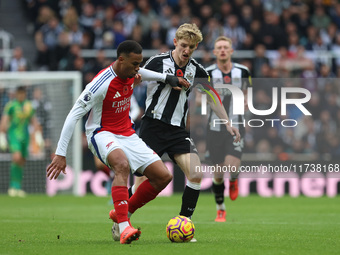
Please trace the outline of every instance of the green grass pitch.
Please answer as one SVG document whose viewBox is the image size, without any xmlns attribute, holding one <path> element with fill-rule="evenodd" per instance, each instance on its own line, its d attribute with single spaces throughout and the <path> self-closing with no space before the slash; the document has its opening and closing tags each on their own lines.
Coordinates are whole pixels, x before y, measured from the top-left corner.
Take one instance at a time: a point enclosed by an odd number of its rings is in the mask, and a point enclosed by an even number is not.
<svg viewBox="0 0 340 255">
<path fill-rule="evenodd" d="M 132 254 L 136 255 L 151 254 L 233 254 L 340 254 L 340 197 L 332 198 L 312 198 L 300 197 L 264 198 L 256 196 L 242 197 L 233 202 L 226 198 L 227 212 L 227 223 L 215 223 L 215 206 L 212 194 L 202 193 L 193 220 L 196 230 L 197 243 L 171 243 L 166 236 L 165 227 L 168 220 L 179 212 L 181 195 L 177 194 L 171 197 L 159 197 L 135 213 L 132 218 L 132 225 L 142 227 L 142 236 L 139 240 L 129 245 L 122 245 L 112 240 L 111 233 L 112 224 L 108 218 L 108 213 L 113 207 L 109 202 L 109 197 L 96 197 L 92 196 L 80 197 L 61 195 L 54 197 L 49 197 L 42 195 L 30 195 L 26 198 L 11 198 L 5 195 L 0 195 L 0 254 L 45 254 L 49 255 L 56 254 Z"/>
</svg>

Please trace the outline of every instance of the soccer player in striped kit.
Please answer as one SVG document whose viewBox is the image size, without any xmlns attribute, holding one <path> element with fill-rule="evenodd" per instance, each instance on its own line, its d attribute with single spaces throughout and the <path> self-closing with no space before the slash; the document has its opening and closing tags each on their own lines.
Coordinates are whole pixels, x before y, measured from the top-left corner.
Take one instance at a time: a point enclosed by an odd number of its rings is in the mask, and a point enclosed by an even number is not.
<svg viewBox="0 0 340 255">
<path fill-rule="evenodd" d="M 201 32 L 195 24 L 186 24 L 181 25 L 177 30 L 174 40 L 175 49 L 152 57 L 146 62 L 144 68 L 161 73 L 170 73 L 188 80 L 190 84 L 190 88 L 183 88 L 179 91 L 172 88 L 166 84 L 161 82 L 149 82 L 147 89 L 147 94 L 145 115 L 143 117 L 140 129 L 140 137 L 160 156 L 166 152 L 169 156 L 181 169 L 187 178 L 187 182 L 183 193 L 180 214 L 190 218 L 193 214 L 199 197 L 202 174 L 196 171 L 196 167 L 201 165 L 200 160 L 197 154 L 197 150 L 186 128 L 188 109 L 188 98 L 191 88 L 199 84 L 200 82 L 201 86 L 208 85 L 207 90 L 209 90 L 209 76 L 205 69 L 191 57 L 196 48 L 203 38 Z M 215 104 L 212 98 L 208 97 L 208 103 L 215 113 L 221 118 L 228 119 L 227 113 L 220 103 Z M 238 130 L 227 124 L 226 128 L 228 132 L 235 136 L 235 142 L 239 141 L 240 137 Z"/>
<path fill-rule="evenodd" d="M 100 72 L 86 87 L 77 100 L 67 117 L 62 130 L 54 158 L 47 168 L 47 176 L 51 179 L 56 179 L 62 171 L 65 175 L 67 148 L 76 124 L 86 113 L 90 112 L 85 126 L 88 145 L 93 154 L 114 171 L 115 175 L 112 185 L 112 197 L 115 209 L 110 212 L 111 219 L 118 223 L 120 231 L 120 243 L 125 244 L 138 239 L 142 231 L 131 227 L 129 216 L 136 210 L 156 197 L 161 190 L 165 188 L 173 177 L 156 153 L 151 149 L 135 134 L 132 121 L 129 117 L 130 101 L 133 91 L 133 87 L 142 80 L 157 80 L 175 87 L 180 85 L 185 87 L 189 86 L 188 82 L 174 76 L 162 74 L 139 68 L 142 61 L 142 48 L 136 41 L 124 41 L 117 47 L 117 60 L 111 65 Z M 129 199 L 127 185 L 130 168 L 132 173 L 144 174 L 149 179 L 140 184 L 134 195 Z"/>
<path fill-rule="evenodd" d="M 229 89 L 220 87 L 227 84 L 238 87 L 246 95 L 247 91 L 247 87 L 251 86 L 251 79 L 248 68 L 245 66 L 231 61 L 231 57 L 233 53 L 232 42 L 230 38 L 223 36 L 219 36 L 215 41 L 213 53 L 216 57 L 216 63 L 206 68 L 212 80 L 213 86 L 218 84 L 220 88 L 215 88 L 219 94 L 223 104 L 228 114 L 230 121 L 239 129 L 242 139 L 237 143 L 233 143 L 233 136 L 226 132 L 225 127 L 221 125 L 212 125 L 214 119 L 218 119 L 218 116 L 212 111 L 210 111 L 208 123 L 206 144 L 211 162 L 215 165 L 225 166 L 235 171 L 230 171 L 229 188 L 229 196 L 231 200 L 235 200 L 238 195 L 238 172 L 241 162 L 241 158 L 244 145 L 243 138 L 245 134 L 245 128 L 242 124 L 244 121 L 244 115 L 233 115 L 233 99 Z M 224 192 L 225 188 L 224 181 L 224 172 L 215 172 L 214 176 L 212 189 L 215 197 L 217 212 L 216 222 L 226 222 L 226 210 L 224 200 Z"/>
</svg>

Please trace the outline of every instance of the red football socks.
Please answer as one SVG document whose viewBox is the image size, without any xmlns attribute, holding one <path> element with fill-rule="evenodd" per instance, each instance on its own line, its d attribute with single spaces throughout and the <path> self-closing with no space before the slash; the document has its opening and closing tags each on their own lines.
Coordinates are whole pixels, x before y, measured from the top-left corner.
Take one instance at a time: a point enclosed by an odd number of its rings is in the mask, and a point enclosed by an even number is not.
<svg viewBox="0 0 340 255">
<path fill-rule="evenodd" d="M 128 198 L 129 200 L 128 190 L 126 186 L 114 186 L 111 188 L 112 194 L 111 192 L 115 210 L 117 214 L 117 219 L 118 223 L 125 222 L 123 221 L 128 221 Z"/>
<path fill-rule="evenodd" d="M 143 206 L 147 203 L 155 198 L 161 192 L 157 190 L 150 184 L 149 180 L 145 180 L 142 184 L 140 184 L 136 191 L 131 197 L 128 204 L 128 210 L 130 213 L 134 213 L 137 209 Z"/>
</svg>

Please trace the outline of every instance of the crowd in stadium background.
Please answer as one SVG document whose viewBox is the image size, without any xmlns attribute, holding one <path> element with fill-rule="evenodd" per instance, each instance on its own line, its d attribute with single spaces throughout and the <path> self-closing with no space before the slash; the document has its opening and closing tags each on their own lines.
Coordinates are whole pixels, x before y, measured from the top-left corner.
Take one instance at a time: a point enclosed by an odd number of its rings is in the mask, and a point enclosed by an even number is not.
<svg viewBox="0 0 340 255">
<path fill-rule="evenodd" d="M 205 53 L 197 60 L 206 67 L 214 61 L 211 52 L 214 40 L 221 34 L 232 38 L 235 51 L 254 50 L 255 56 L 251 58 L 235 59 L 235 61 L 245 65 L 249 68 L 253 78 L 301 78 L 299 85 L 311 91 L 313 97 L 306 106 L 313 116 L 305 116 L 293 109 L 289 114 L 303 123 L 304 128 L 248 128 L 245 140 L 245 152 L 263 154 L 273 152 L 277 158 L 284 160 L 292 153 L 315 154 L 316 159 L 334 159 L 340 156 L 340 95 L 339 88 L 336 84 L 336 78 L 340 77 L 340 57 L 336 57 L 340 51 L 340 2 L 329 0 L 232 0 L 228 1 L 218 0 L 214 1 L 198 0 L 141 0 L 137 1 L 119 0 L 74 1 L 68 0 L 53 1 L 45 0 L 26 0 L 25 4 L 26 12 L 31 22 L 31 29 L 36 45 L 37 57 L 34 63 L 25 60 L 24 54 L 20 50 L 20 45 L 16 48 L 10 65 L 1 68 L 9 71 L 42 70 L 77 70 L 82 73 L 84 86 L 90 81 L 98 71 L 112 63 L 113 57 L 105 55 L 104 49 L 115 49 L 119 43 L 127 39 L 133 39 L 140 43 L 144 49 L 156 49 L 162 52 L 172 48 L 174 33 L 180 24 L 187 22 L 197 24 L 203 33 L 204 40 L 197 48 Z M 268 109 L 271 104 L 271 87 L 258 87 L 255 96 L 255 105 L 264 105 Z M 141 107 L 145 104 L 145 87 L 139 87 L 134 93 Z M 98 49 L 97 57 L 93 59 L 85 59 L 81 54 L 82 49 Z M 317 55 L 319 51 L 326 51 L 334 54 L 332 58 Z M 268 58 L 268 51 L 274 54 L 274 58 Z"/>
</svg>

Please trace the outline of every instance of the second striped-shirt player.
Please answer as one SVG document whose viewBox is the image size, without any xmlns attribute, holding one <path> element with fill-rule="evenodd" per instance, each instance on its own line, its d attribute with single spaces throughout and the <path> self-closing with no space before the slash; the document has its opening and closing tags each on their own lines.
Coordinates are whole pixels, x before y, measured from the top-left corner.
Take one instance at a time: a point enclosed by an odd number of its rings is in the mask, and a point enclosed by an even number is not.
<svg viewBox="0 0 340 255">
<path fill-rule="evenodd" d="M 140 136 L 160 157 L 166 152 L 172 160 L 179 166 L 186 176 L 187 181 L 182 198 L 181 215 L 191 218 L 197 203 L 200 191 L 201 175 L 195 173 L 196 166 L 200 166 L 200 160 L 197 154 L 197 151 L 188 131 L 185 129 L 188 111 L 188 98 L 191 88 L 197 85 L 204 86 L 205 83 L 209 83 L 209 76 L 205 69 L 191 57 L 198 45 L 203 39 L 200 31 L 195 24 L 183 24 L 177 29 L 174 41 L 175 50 L 151 57 L 145 64 L 144 68 L 161 73 L 165 73 L 174 74 L 179 77 L 183 77 L 189 81 L 190 85 L 189 89 L 183 88 L 179 91 L 175 90 L 168 85 L 162 82 L 149 82 L 147 89 L 146 109 L 142 121 L 140 131 Z M 227 113 L 221 104 L 215 104 L 212 98 L 208 97 L 208 102 L 213 111 L 221 118 L 228 119 Z M 233 135 L 237 135 L 235 141 L 239 141 L 240 137 L 239 130 L 226 124 L 227 131 Z M 209 90 L 209 86 L 204 88 Z"/>
</svg>

